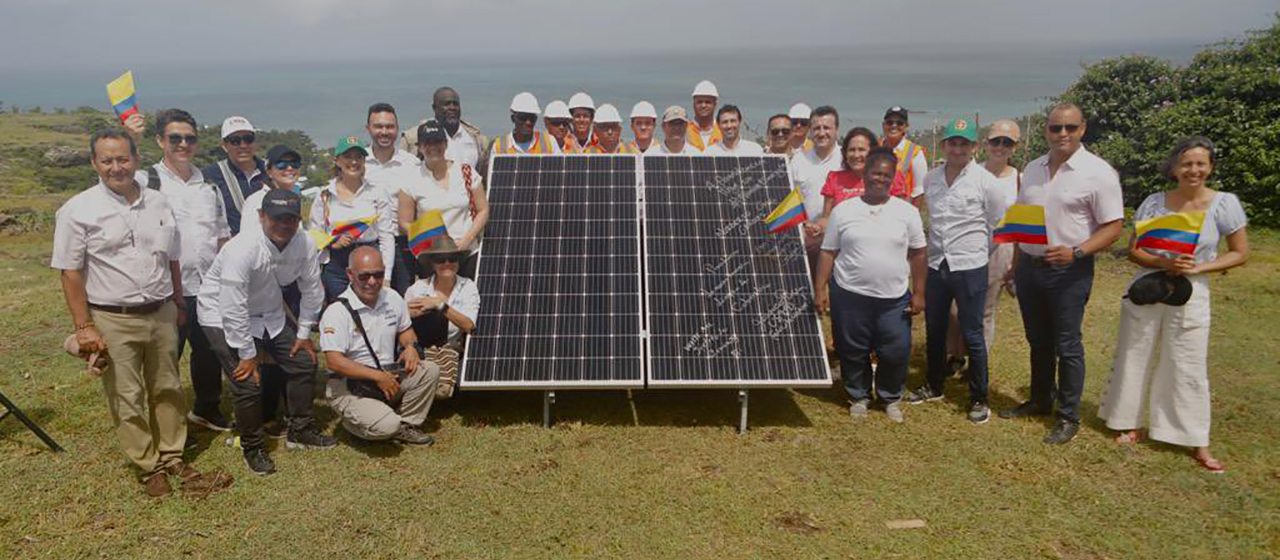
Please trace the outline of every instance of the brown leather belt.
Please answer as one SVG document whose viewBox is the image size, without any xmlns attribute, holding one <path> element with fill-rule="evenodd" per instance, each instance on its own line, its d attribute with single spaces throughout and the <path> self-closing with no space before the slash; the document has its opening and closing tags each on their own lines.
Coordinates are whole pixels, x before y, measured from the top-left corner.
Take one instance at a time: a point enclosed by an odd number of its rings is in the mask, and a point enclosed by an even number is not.
<svg viewBox="0 0 1280 560">
<path fill-rule="evenodd" d="M 146 315 L 160 310 L 169 300 L 165 299 L 146 303 L 135 306 L 120 306 L 102 305 L 89 303 L 90 308 L 96 310 L 110 313 L 134 315 Z"/>
</svg>

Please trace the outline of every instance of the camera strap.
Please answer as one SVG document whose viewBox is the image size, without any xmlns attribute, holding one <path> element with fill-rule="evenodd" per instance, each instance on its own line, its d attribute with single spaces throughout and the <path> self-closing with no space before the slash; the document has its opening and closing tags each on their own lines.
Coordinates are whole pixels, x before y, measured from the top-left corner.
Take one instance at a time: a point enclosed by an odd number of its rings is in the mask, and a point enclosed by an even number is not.
<svg viewBox="0 0 1280 560">
<path fill-rule="evenodd" d="M 375 363 L 377 369 L 382 370 L 381 364 L 376 352 L 372 346 L 368 337 L 362 321 L 357 313 L 346 298 L 338 298 L 337 301 L 341 303 L 346 310 L 348 311 L 354 322 L 357 330 L 361 335 L 365 344 Z"/>
</svg>

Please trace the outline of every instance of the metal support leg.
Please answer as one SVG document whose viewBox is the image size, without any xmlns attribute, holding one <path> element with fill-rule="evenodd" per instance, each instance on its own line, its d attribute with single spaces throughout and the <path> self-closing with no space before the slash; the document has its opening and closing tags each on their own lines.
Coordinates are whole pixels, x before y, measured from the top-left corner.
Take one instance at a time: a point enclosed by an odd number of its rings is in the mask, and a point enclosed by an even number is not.
<svg viewBox="0 0 1280 560">
<path fill-rule="evenodd" d="M 11 401 L 0 392 L 0 403 L 4 406 L 5 410 L 3 414 L 0 414 L 0 421 L 11 414 L 20 420 L 27 428 L 41 439 L 48 447 L 55 452 L 62 452 L 65 450 L 41 428 L 31 420 Z"/>
<path fill-rule="evenodd" d="M 551 408 L 555 401 L 555 391 L 544 391 L 543 408 L 543 424 L 544 428 L 549 428 L 551 425 Z"/>
<path fill-rule="evenodd" d="M 738 434 L 746 434 L 748 422 L 748 390 L 743 389 L 738 391 L 738 399 L 740 403 L 740 414 Z"/>
</svg>

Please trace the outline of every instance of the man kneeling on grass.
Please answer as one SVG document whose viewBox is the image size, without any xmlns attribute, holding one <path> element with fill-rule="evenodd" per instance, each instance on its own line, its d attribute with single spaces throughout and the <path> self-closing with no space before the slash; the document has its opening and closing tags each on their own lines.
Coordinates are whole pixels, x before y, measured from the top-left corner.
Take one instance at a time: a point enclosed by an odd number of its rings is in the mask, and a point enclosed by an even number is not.
<svg viewBox="0 0 1280 560">
<path fill-rule="evenodd" d="M 323 314 L 320 324 L 321 333 L 320 344 L 331 372 L 326 393 L 331 405 L 340 415 L 343 428 L 358 438 L 377 441 L 391 439 L 407 445 L 432 445 L 434 438 L 420 431 L 434 400 L 440 372 L 436 364 L 421 360 L 407 304 L 399 294 L 383 286 L 385 267 L 380 253 L 372 247 L 359 247 L 351 253 L 347 273 L 350 285 Z M 402 349 L 398 361 L 394 360 L 397 339 Z"/>
</svg>

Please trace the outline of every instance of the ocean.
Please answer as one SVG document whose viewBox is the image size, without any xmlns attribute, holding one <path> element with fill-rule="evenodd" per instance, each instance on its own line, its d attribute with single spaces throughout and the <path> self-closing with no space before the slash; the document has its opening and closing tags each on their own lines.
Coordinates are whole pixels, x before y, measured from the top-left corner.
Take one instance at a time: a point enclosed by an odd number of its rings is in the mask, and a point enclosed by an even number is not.
<svg viewBox="0 0 1280 560">
<path fill-rule="evenodd" d="M 554 99 L 566 100 L 577 91 L 587 91 L 597 104 L 613 103 L 626 119 L 632 105 L 643 98 L 661 110 L 674 103 L 689 106 L 692 87 L 703 78 L 717 83 L 722 103 L 739 105 L 750 128 L 759 133 L 770 115 L 786 111 L 795 102 L 834 106 L 840 111 L 842 130 L 859 124 L 877 130 L 885 108 L 897 104 L 922 113 L 913 117 L 913 126 L 924 129 L 953 116 L 978 114 L 982 122 L 1025 115 L 1041 108 L 1080 76 L 1083 64 L 1118 55 L 1143 52 L 1184 64 L 1202 45 L 1104 45 L 1074 52 L 1045 47 L 902 48 L 898 47 L 798 48 L 625 55 L 560 54 L 536 57 L 525 55 L 416 60 L 305 62 L 287 61 L 193 67 L 133 66 L 140 105 L 146 111 L 176 106 L 191 111 L 202 124 L 216 125 L 232 114 L 245 115 L 259 128 L 304 130 L 321 146 L 332 146 L 340 135 L 362 134 L 368 105 L 382 100 L 396 106 L 403 127 L 430 116 L 430 95 L 436 87 L 447 85 L 460 91 L 464 118 L 490 135 L 509 131 L 508 105 L 513 95 L 525 90 L 535 94 L 542 105 Z M 27 108 L 38 105 L 43 108 L 91 106 L 109 110 L 103 85 L 130 67 L 116 65 L 76 70 L 8 70 L 0 88 L 0 103 Z"/>
</svg>

